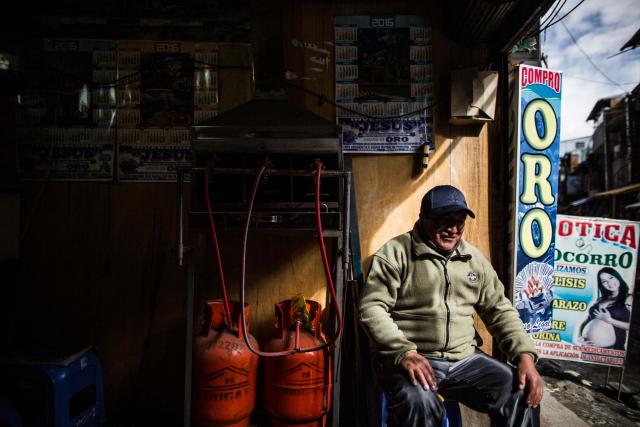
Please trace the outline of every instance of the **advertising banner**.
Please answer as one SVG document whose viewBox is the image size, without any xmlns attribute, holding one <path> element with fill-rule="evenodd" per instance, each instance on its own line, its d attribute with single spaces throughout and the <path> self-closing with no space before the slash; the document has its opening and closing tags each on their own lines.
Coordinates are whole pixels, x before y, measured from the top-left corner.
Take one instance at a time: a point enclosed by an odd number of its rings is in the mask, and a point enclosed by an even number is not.
<svg viewBox="0 0 640 427">
<path fill-rule="evenodd" d="M 619 366 L 624 364 L 630 325 L 632 302 L 636 273 L 639 223 L 619 220 L 558 215 L 555 248 L 555 258 L 553 317 L 553 329 L 533 335 L 540 357 Z"/>
<path fill-rule="evenodd" d="M 28 129 L 17 129 L 17 139 L 19 146 L 19 163 L 21 179 L 46 179 L 60 181 L 109 181 L 113 179 L 115 129 L 83 128 L 45 128 L 36 130 Z"/>
<path fill-rule="evenodd" d="M 550 330 L 552 320 L 554 248 L 558 187 L 561 89 L 562 77 L 560 72 L 524 65 L 518 68 L 517 88 L 514 93 L 516 121 L 513 131 L 516 146 L 515 167 L 515 200 L 513 238 L 514 242 L 513 261 L 513 302 L 518 311 L 528 334 Z"/>
<path fill-rule="evenodd" d="M 343 127 L 343 146 L 346 153 L 415 153 L 426 145 L 433 150 L 432 110 L 426 108 L 433 103 L 432 85 L 431 25 L 427 18 L 415 16 L 387 15 L 383 16 L 339 16 L 335 18 L 335 98 L 337 105 L 337 123 Z"/>
<path fill-rule="evenodd" d="M 391 152 L 400 153 L 415 152 L 420 147 L 427 143 L 427 124 L 424 117 L 415 117 L 399 120 L 373 120 L 365 118 L 340 118 L 338 122 L 342 128 L 343 142 L 346 151 L 351 151 L 348 147 L 358 147 L 358 152 L 367 152 L 371 153 L 378 152 Z"/>
<path fill-rule="evenodd" d="M 190 145 L 191 135 L 190 131 L 185 129 L 175 129 L 169 130 L 148 128 L 146 129 L 121 129 L 118 136 L 119 159 L 118 157 L 119 175 L 121 181 L 151 182 L 175 182 L 177 178 L 177 169 L 191 166 L 191 149 Z"/>
</svg>

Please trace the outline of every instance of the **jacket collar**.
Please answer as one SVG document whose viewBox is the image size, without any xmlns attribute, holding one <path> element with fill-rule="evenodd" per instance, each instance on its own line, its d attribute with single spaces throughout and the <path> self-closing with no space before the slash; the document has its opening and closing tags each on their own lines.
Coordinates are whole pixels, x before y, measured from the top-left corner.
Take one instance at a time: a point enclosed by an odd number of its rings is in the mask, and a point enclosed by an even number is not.
<svg viewBox="0 0 640 427">
<path fill-rule="evenodd" d="M 418 257 L 423 256 L 427 256 L 439 258 L 444 260 L 448 258 L 428 245 L 418 220 L 414 225 L 414 226 L 410 233 L 412 249 L 413 254 Z M 459 244 L 448 259 L 453 261 L 457 260 L 466 261 L 470 260 L 472 255 L 467 252 L 467 244 L 462 238 Z"/>
</svg>

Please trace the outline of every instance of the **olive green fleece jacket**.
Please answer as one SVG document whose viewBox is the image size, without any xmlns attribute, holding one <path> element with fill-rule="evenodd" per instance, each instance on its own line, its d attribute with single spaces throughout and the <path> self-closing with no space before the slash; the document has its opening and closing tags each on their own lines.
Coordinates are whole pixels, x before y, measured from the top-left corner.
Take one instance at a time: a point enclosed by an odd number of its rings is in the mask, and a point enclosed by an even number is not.
<svg viewBox="0 0 640 427">
<path fill-rule="evenodd" d="M 416 222 L 414 230 L 391 239 L 375 254 L 359 304 L 359 320 L 364 327 L 382 364 L 388 367 L 397 365 L 407 351 L 414 350 L 431 357 L 437 357 L 455 361 L 471 355 L 480 343 L 474 327 L 473 312 L 477 312 L 509 361 L 515 361 L 518 355 L 525 352 L 530 353 L 537 359 L 534 344 L 525 332 L 518 314 L 504 294 L 504 288 L 492 266 L 479 250 L 463 240 L 448 258 L 428 246 Z"/>
</svg>

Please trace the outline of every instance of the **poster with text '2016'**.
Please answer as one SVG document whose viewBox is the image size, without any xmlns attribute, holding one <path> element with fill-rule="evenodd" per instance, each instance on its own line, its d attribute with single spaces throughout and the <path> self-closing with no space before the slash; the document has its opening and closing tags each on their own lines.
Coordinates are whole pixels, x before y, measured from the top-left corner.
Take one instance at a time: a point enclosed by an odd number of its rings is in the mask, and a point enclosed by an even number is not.
<svg viewBox="0 0 640 427">
<path fill-rule="evenodd" d="M 433 103 L 432 78 L 431 24 L 427 17 L 396 15 L 373 16 L 339 16 L 335 18 L 335 98 L 337 106 L 337 123 L 342 127 L 344 151 L 352 153 L 414 153 L 424 146 L 433 150 L 432 110 L 428 107 Z"/>
<path fill-rule="evenodd" d="M 630 325 L 633 293 L 636 275 L 639 223 L 619 220 L 558 215 L 555 254 L 555 270 L 553 278 L 553 329 L 533 335 L 540 357 L 619 366 L 624 364 Z"/>
<path fill-rule="evenodd" d="M 66 39 L 44 39 L 42 45 L 42 73 L 25 73 L 25 86 L 20 88 L 16 112 L 16 135 L 18 168 L 21 179 L 29 180 L 76 181 L 111 181 L 113 177 L 116 138 L 115 119 L 116 42 L 108 40 Z"/>
<path fill-rule="evenodd" d="M 177 178 L 177 169 L 191 166 L 191 126 L 199 124 L 216 116 L 218 105 L 218 78 L 217 74 L 218 48 L 217 43 L 196 42 L 141 40 L 126 40 L 118 43 L 118 59 L 119 85 L 117 94 L 118 104 L 118 180 L 124 182 L 174 182 Z"/>
</svg>

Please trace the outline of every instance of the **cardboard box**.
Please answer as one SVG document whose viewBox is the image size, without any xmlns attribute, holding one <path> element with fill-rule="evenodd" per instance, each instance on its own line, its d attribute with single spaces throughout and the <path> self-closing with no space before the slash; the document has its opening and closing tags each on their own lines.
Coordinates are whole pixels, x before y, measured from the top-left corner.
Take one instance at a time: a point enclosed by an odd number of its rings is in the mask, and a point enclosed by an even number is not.
<svg viewBox="0 0 640 427">
<path fill-rule="evenodd" d="M 498 86 L 498 72 L 494 71 L 479 71 L 475 68 L 467 68 L 452 71 L 451 84 L 451 114 L 450 123 L 463 125 L 474 124 L 481 122 L 494 120 Z"/>
</svg>

